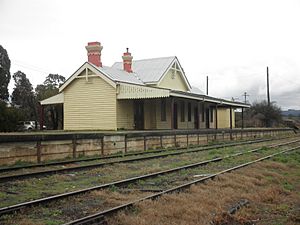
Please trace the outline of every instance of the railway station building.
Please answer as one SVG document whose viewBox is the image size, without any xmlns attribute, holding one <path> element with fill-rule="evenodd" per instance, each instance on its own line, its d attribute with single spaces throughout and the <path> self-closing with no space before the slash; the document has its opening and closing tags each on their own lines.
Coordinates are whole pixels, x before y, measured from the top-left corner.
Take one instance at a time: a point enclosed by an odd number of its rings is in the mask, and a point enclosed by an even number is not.
<svg viewBox="0 0 300 225">
<path fill-rule="evenodd" d="M 57 104 L 63 104 L 63 126 L 64 130 L 144 130 L 167 129 L 176 129 L 235 128 L 235 109 L 240 108 L 242 109 L 250 106 L 240 102 L 231 101 L 206 95 L 198 89 L 194 87 L 190 84 L 177 56 L 137 60 L 133 60 L 133 57 L 127 48 L 122 57 L 123 61 L 114 63 L 111 67 L 102 65 L 101 54 L 103 48 L 100 42 L 89 42 L 85 49 L 87 49 L 88 61 L 81 65 L 77 71 L 67 79 L 65 83 L 59 88 L 59 94 L 44 100 L 40 102 L 42 107 L 46 105 Z"/>
</svg>

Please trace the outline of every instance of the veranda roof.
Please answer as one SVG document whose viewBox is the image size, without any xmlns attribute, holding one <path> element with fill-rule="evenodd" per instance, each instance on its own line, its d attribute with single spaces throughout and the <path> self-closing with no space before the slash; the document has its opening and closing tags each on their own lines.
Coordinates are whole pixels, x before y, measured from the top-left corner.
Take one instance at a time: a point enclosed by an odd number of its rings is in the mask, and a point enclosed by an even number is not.
<svg viewBox="0 0 300 225">
<path fill-rule="evenodd" d="M 154 98 L 173 97 L 177 97 L 205 102 L 212 103 L 225 106 L 231 106 L 239 108 L 248 108 L 251 106 L 248 104 L 222 99 L 209 96 L 202 94 L 192 92 L 188 92 L 178 91 L 162 88 L 152 87 L 147 86 L 135 85 L 127 83 L 118 83 L 117 99 L 147 99 Z"/>
<path fill-rule="evenodd" d="M 141 99 L 158 98 L 169 97 L 170 95 L 170 91 L 169 89 L 157 88 L 145 86 L 129 84 L 130 83 L 119 83 L 118 86 L 117 95 L 117 99 Z"/>
<path fill-rule="evenodd" d="M 64 93 L 63 92 L 56 95 L 41 101 L 40 102 L 41 105 L 45 105 L 60 104 L 64 103 Z"/>
</svg>

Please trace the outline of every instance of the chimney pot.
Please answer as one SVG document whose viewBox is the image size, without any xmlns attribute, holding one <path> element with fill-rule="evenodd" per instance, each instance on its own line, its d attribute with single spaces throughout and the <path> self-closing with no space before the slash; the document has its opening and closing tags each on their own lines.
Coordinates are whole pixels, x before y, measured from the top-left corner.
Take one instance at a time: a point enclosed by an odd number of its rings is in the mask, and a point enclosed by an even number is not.
<svg viewBox="0 0 300 225">
<path fill-rule="evenodd" d="M 100 42 L 88 42 L 88 45 L 86 47 L 88 58 L 88 62 L 92 63 L 93 64 L 98 67 L 102 67 L 101 56 L 101 52 L 103 48 L 103 47 Z"/>
<path fill-rule="evenodd" d="M 123 67 L 125 71 L 129 73 L 133 72 L 132 69 L 132 61 L 133 57 L 131 55 L 131 53 L 130 53 L 128 48 L 126 48 L 126 52 L 124 53 L 122 57 L 123 61 Z"/>
</svg>

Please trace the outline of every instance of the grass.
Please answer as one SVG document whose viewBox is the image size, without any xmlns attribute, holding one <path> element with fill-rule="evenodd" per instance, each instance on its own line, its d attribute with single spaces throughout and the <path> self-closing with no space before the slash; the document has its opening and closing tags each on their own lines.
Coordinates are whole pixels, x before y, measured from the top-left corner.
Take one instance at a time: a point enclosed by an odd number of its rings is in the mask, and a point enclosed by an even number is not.
<svg viewBox="0 0 300 225">
<path fill-rule="evenodd" d="M 299 209 L 297 212 L 297 206 L 300 201 L 299 189 L 300 187 L 300 162 L 298 161 L 300 154 L 299 150 L 288 154 L 284 154 L 267 161 L 230 173 L 221 176 L 213 181 L 209 181 L 205 184 L 192 186 L 189 191 L 178 194 L 172 194 L 164 196 L 157 201 L 147 201 L 140 203 L 136 206 L 138 213 L 121 212 L 116 216 L 109 218 L 108 223 L 120 225 L 144 225 L 181 224 L 198 225 L 204 224 L 225 225 L 234 224 L 238 225 L 253 224 L 253 221 L 259 221 L 259 224 L 270 225 L 292 225 L 299 224 Z M 229 215 L 227 212 L 230 206 L 239 201 L 241 199 L 249 199 L 250 205 L 241 209 L 234 215 Z M 290 162 L 293 162 L 291 167 Z"/>
<path fill-rule="evenodd" d="M 170 156 L 163 158 L 137 162 L 129 164 L 124 163 L 83 171 L 73 172 L 69 174 L 60 174 L 11 182 L 0 184 L 0 195 L 2 200 L 0 203 L 0 207 L 11 205 L 26 201 L 61 193 L 72 191 L 113 181 L 132 177 L 180 166 L 213 158 L 219 155 L 225 155 L 229 153 L 239 152 L 244 147 L 237 146 L 237 147 L 224 148 L 216 150 L 204 151 L 184 154 L 176 156 Z M 227 160 L 222 162 L 216 169 L 224 168 L 234 163 L 234 161 Z M 194 173 L 196 174 L 210 173 L 211 169 L 203 167 L 203 169 L 200 169 Z M 17 193 L 23 193 L 21 194 L 10 194 L 6 191 Z M 258 146 L 262 144 L 256 144 L 252 147 Z"/>
<path fill-rule="evenodd" d="M 15 182 L 11 188 L 7 186 L 7 190 L 22 193 L 18 198 L 6 198 L 10 195 L 0 192 L 3 196 L 3 200 L 0 204 L 23 200 L 26 198 L 33 199 L 50 193 L 70 191 L 102 182 L 110 181 L 113 179 L 119 179 L 128 176 L 134 176 L 155 171 L 169 168 L 175 166 L 187 164 L 209 156 L 209 152 L 199 152 L 197 153 L 180 155 L 180 157 L 168 157 L 158 160 L 143 161 L 132 164 L 119 164 L 91 170 L 83 172 L 74 173 L 77 179 L 75 181 L 73 176 L 63 175 L 55 175 L 48 178 L 38 178 Z M 222 189 L 240 190 L 248 194 L 252 193 L 254 186 L 262 186 L 266 184 L 273 184 L 280 185 L 280 188 L 274 189 L 269 189 L 261 195 L 262 203 L 274 204 L 279 202 L 277 196 L 295 191 L 296 186 L 293 180 L 295 176 L 299 176 L 299 165 L 300 159 L 299 154 L 291 153 L 283 155 L 288 158 L 288 162 L 292 161 L 295 163 L 291 173 L 290 168 L 280 161 L 283 161 L 281 156 L 275 158 L 274 164 L 268 164 L 268 171 L 262 168 L 256 173 L 245 176 L 246 181 L 233 183 L 230 179 L 235 180 L 233 175 L 220 189 L 216 190 L 216 193 Z M 185 180 L 192 179 L 192 175 L 199 174 L 208 173 L 237 164 L 249 160 L 249 158 L 254 159 L 263 155 L 268 154 L 274 150 L 266 148 L 261 153 L 254 155 L 246 154 L 245 156 L 232 159 L 223 160 L 218 164 L 208 165 L 190 170 L 185 170 L 181 171 L 176 174 L 171 174 L 167 177 L 160 176 L 154 179 L 139 182 L 136 186 L 132 185 L 127 188 L 132 188 L 141 186 L 149 188 L 154 186 L 156 188 L 168 188 L 178 182 L 178 176 Z M 52 206 L 51 210 L 46 207 L 42 207 L 36 211 L 33 217 L 27 215 L 30 220 L 41 222 L 40 217 L 45 218 L 53 218 L 52 222 L 61 221 L 61 217 L 71 217 L 76 209 L 67 210 L 66 205 L 79 207 L 77 202 L 62 201 L 59 205 L 61 208 L 56 212 L 57 206 Z M 119 194 L 120 188 L 113 186 L 105 193 L 116 197 L 109 200 L 103 200 L 99 198 L 90 198 L 82 199 L 80 207 L 84 208 L 86 204 L 92 206 L 88 209 L 88 213 L 94 207 L 96 208 L 104 202 L 112 205 L 117 202 L 128 198 Z M 233 148 L 226 148 L 219 151 L 225 154 L 233 149 Z M 138 209 L 136 214 L 139 215 L 143 211 Z M 47 219 L 43 219 L 42 223 L 47 224 Z M 262 179 L 265 177 L 273 177 L 273 179 Z M 287 178 L 282 174 L 290 174 Z M 250 179 L 250 175 L 254 175 L 254 179 Z M 234 148 L 237 152 L 241 148 Z M 286 207 L 282 205 L 282 210 Z M 209 204 L 212 204 L 208 198 Z M 225 196 L 221 195 L 220 199 Z M 90 199 L 90 203 L 86 201 Z M 218 153 L 217 150 L 214 154 Z"/>
</svg>

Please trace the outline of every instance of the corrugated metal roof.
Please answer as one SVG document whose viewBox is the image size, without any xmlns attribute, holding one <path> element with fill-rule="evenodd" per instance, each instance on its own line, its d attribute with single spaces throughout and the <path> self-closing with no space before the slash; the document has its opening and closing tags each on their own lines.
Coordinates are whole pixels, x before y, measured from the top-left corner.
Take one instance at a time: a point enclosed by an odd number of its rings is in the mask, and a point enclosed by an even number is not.
<svg viewBox="0 0 300 225">
<path fill-rule="evenodd" d="M 111 67 L 104 66 L 102 67 L 97 67 L 98 70 L 101 71 L 110 78 L 115 81 L 125 82 L 142 85 L 144 84 L 141 80 L 136 73 L 130 73 L 126 72 L 126 71 Z"/>
<path fill-rule="evenodd" d="M 194 86 L 191 87 L 193 88 L 189 91 L 192 93 L 204 95 L 204 92 L 200 89 Z"/>
<path fill-rule="evenodd" d="M 199 94 L 188 92 L 179 91 L 175 90 L 171 90 L 170 92 L 170 96 L 180 97 L 184 98 L 188 98 L 202 101 L 207 102 L 215 103 L 226 106 L 226 105 L 230 106 L 246 108 L 249 108 L 250 106 L 251 105 L 240 102 L 237 102 L 231 101 L 224 99 L 214 97 L 201 94 Z"/>
<path fill-rule="evenodd" d="M 58 104 L 64 103 L 64 94 L 63 92 L 58 94 L 48 98 L 41 101 L 40 102 L 41 105 L 45 105 Z"/>
<path fill-rule="evenodd" d="M 149 59 L 139 60 L 133 60 L 132 65 L 132 69 L 137 76 L 138 76 L 141 81 L 145 83 L 158 82 L 162 75 L 166 72 L 170 65 L 176 58 L 175 56 L 170 56 L 172 57 L 166 57 Z M 120 70 L 123 70 L 123 62 L 117 62 L 113 64 L 112 68 Z"/>
</svg>

